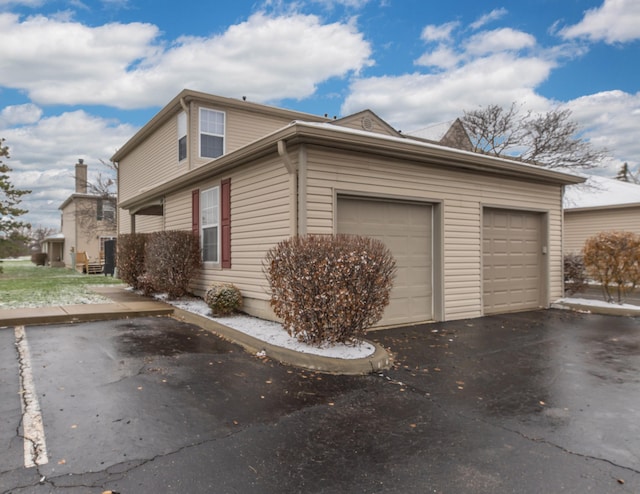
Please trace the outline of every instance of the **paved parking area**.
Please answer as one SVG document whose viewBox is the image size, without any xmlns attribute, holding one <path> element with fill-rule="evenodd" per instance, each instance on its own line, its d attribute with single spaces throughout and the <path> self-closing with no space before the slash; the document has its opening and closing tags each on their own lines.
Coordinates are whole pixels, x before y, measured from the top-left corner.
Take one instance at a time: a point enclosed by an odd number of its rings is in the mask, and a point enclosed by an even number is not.
<svg viewBox="0 0 640 494">
<path fill-rule="evenodd" d="M 240 348 L 197 327 L 164 317 L 25 328 L 30 363 L 46 444 L 46 462 L 26 469 L 22 395 L 18 389 L 25 362 L 16 350 L 14 328 L 0 328 L 0 493 L 139 493 L 440 492 L 445 493 L 640 492 L 640 318 L 589 315 L 550 310 L 374 332 L 371 336 L 397 355 L 394 369 L 369 376 L 335 376 L 304 371 L 246 354 Z"/>
</svg>

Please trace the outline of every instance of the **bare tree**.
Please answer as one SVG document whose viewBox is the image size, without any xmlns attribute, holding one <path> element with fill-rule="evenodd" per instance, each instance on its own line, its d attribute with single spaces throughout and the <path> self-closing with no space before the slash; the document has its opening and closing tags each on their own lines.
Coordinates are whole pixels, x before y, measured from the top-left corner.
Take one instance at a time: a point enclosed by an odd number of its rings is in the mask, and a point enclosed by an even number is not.
<svg viewBox="0 0 640 494">
<path fill-rule="evenodd" d="M 589 169 L 598 166 L 605 158 L 607 154 L 606 150 L 597 149 L 582 137 L 579 125 L 571 119 L 571 111 L 567 109 L 555 109 L 543 114 L 535 114 L 530 111 L 523 112 L 519 105 L 513 102 L 509 108 L 492 105 L 472 111 L 465 111 L 462 120 L 474 146 L 474 151 L 520 160 L 547 168 Z"/>
<path fill-rule="evenodd" d="M 638 184 L 640 184 L 639 172 L 633 173 L 630 169 L 626 161 L 622 166 L 615 178 L 620 181 Z"/>
</svg>

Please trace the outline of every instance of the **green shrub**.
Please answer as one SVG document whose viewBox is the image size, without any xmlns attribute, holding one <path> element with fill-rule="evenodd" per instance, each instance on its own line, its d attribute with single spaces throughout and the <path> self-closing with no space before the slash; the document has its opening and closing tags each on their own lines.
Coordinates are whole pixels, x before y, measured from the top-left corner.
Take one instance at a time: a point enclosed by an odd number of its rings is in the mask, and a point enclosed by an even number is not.
<svg viewBox="0 0 640 494">
<path fill-rule="evenodd" d="M 564 289 L 566 294 L 572 295 L 584 291 L 587 287 L 587 278 L 583 258 L 581 255 L 571 254 L 564 255 Z"/>
<path fill-rule="evenodd" d="M 611 232 L 602 232 L 586 240 L 583 251 L 585 266 L 589 275 L 595 280 L 601 283 L 605 300 L 614 301 L 611 291 L 614 287 L 617 292 L 617 302 L 622 302 L 625 295 L 632 292 L 640 281 L 640 236 L 631 232 L 609 231 Z"/>
<path fill-rule="evenodd" d="M 143 280 L 139 279 L 143 275 L 145 268 L 145 252 L 148 234 L 136 233 L 130 234 L 119 234 L 117 242 L 117 256 L 116 263 L 118 271 L 118 277 L 126 283 L 135 289 L 143 289 Z"/>
<path fill-rule="evenodd" d="M 205 293 L 204 300 L 211 309 L 213 315 L 228 315 L 239 310 L 242 306 L 242 296 L 240 290 L 232 284 L 226 283 L 213 283 Z"/>
<path fill-rule="evenodd" d="M 351 343 L 364 336 L 367 329 L 379 321 L 388 302 L 396 270 L 396 264 L 390 252 L 383 243 L 372 238 L 346 235 L 310 235 L 305 237 L 295 237 L 280 243 L 268 252 L 264 264 L 264 270 L 271 287 L 271 305 L 276 315 L 282 319 L 285 330 L 292 336 L 305 343 L 317 345 L 339 343 Z"/>
<path fill-rule="evenodd" d="M 174 230 L 151 233 L 147 241 L 145 255 L 144 272 L 154 291 L 166 293 L 172 299 L 181 297 L 188 293 L 189 284 L 201 266 L 201 253 L 198 236 L 189 231 Z"/>
</svg>

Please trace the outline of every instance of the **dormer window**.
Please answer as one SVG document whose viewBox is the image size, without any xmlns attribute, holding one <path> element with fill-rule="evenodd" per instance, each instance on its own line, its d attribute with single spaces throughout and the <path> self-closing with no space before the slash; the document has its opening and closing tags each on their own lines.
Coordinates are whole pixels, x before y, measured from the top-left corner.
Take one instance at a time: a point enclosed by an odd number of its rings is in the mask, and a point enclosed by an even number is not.
<svg viewBox="0 0 640 494">
<path fill-rule="evenodd" d="M 225 113 L 209 109 L 201 108 L 200 111 L 200 156 L 203 158 L 216 158 L 222 156 L 224 152 L 225 117 Z"/>
</svg>

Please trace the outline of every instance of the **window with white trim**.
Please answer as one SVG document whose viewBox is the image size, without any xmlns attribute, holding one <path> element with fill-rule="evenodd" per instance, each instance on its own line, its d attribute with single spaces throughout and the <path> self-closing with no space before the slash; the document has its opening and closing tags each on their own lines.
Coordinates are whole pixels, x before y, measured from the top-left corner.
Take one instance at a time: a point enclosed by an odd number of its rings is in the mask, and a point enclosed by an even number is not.
<svg viewBox="0 0 640 494">
<path fill-rule="evenodd" d="M 219 187 L 214 187 L 201 192 L 200 205 L 201 222 L 200 227 L 201 231 L 202 253 L 204 262 L 219 262 Z"/>
<path fill-rule="evenodd" d="M 200 108 L 200 157 L 205 158 L 218 158 L 224 154 L 225 116 L 224 112 L 202 108 Z"/>
<path fill-rule="evenodd" d="M 187 158 L 187 114 L 183 111 L 178 114 L 177 124 L 178 138 L 178 161 L 181 161 Z"/>
</svg>

